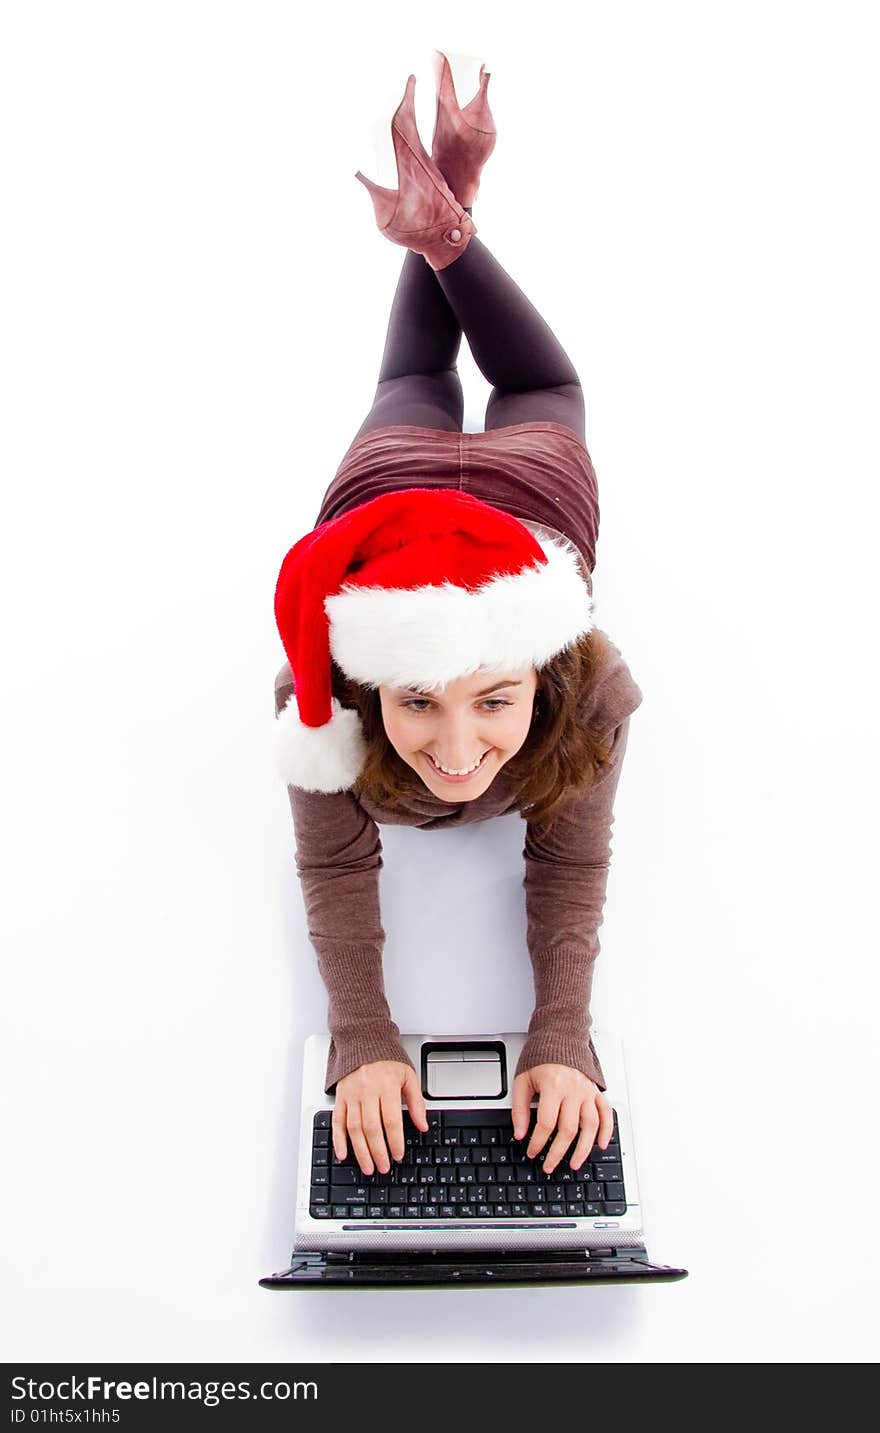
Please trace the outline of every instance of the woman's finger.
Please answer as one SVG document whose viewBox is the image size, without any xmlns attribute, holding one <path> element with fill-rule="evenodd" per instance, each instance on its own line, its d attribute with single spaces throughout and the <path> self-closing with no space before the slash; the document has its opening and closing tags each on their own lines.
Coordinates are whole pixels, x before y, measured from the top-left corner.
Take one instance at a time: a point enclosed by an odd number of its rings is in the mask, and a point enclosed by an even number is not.
<svg viewBox="0 0 880 1433">
<path fill-rule="evenodd" d="M 371 1175 L 374 1171 L 373 1162 L 362 1127 L 362 1115 L 360 1102 L 348 1105 L 347 1126 L 353 1151 L 363 1173 Z"/>
<path fill-rule="evenodd" d="M 559 1096 L 545 1090 L 540 1092 L 536 1115 L 536 1122 L 526 1149 L 526 1158 L 535 1158 L 545 1147 L 555 1129 L 561 1101 Z"/>
<path fill-rule="evenodd" d="M 597 1137 L 597 1142 L 604 1152 L 611 1139 L 614 1129 L 613 1106 L 604 1093 L 600 1092 L 596 1098 L 596 1105 L 600 1118 L 599 1129 Z"/>
<path fill-rule="evenodd" d="M 397 1161 L 403 1160 L 404 1147 L 402 1108 L 399 1088 L 387 1091 L 383 1091 L 380 1097 L 382 1121 L 384 1125 L 388 1147 L 392 1158 Z"/>
<path fill-rule="evenodd" d="M 595 1138 L 596 1131 L 599 1126 L 599 1119 L 595 1097 L 590 1096 L 580 1106 L 580 1134 L 569 1161 L 572 1171 L 580 1168 L 592 1148 Z"/>
<path fill-rule="evenodd" d="M 346 1131 L 346 1104 L 345 1099 L 336 1099 L 332 1114 L 332 1138 L 334 1150 L 337 1158 L 341 1161 L 345 1159 L 347 1154 Z"/>
<path fill-rule="evenodd" d="M 577 1097 L 567 1096 L 562 1101 L 557 1122 L 557 1133 L 543 1163 L 543 1174 L 550 1175 L 577 1136 L 580 1125 L 581 1102 Z"/>
</svg>

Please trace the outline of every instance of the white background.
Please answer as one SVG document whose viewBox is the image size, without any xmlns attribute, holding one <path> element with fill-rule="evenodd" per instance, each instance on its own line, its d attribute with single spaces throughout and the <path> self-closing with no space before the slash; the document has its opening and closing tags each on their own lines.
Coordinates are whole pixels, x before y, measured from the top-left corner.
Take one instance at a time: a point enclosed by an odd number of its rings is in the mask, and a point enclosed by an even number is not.
<svg viewBox="0 0 880 1433">
<path fill-rule="evenodd" d="M 4 1355 L 8 1360 L 705 1362 L 870 1360 L 876 1356 L 876 641 L 878 311 L 874 6 L 851 3 L 407 4 L 305 7 L 291 3 L 80 3 L 6 3 L 0 24 L 3 468 L 3 761 Z M 388 121 L 414 70 L 423 140 L 431 146 L 433 46 L 486 59 L 499 138 L 474 211 L 480 235 L 554 327 L 580 370 L 603 514 L 595 581 L 597 614 L 643 689 L 621 783 L 593 1012 L 624 1038 L 650 1254 L 691 1270 L 684 1282 L 632 1288 L 446 1291 L 276 1295 L 257 1285 L 290 1254 L 302 1039 L 325 1026 L 326 1001 L 305 926 L 287 797 L 272 770 L 273 679 L 285 656 L 273 621 L 273 587 L 284 552 L 313 525 L 324 492 L 371 399 L 402 252 L 380 236 L 355 169 L 394 184 Z M 403 1030 L 525 1028 L 533 995 L 525 943 L 519 817 L 453 833 L 383 827 L 387 993 Z M 488 387 L 462 347 L 468 429 L 479 428 Z M 475 91 L 475 63 L 459 83 L 462 104 Z"/>
</svg>

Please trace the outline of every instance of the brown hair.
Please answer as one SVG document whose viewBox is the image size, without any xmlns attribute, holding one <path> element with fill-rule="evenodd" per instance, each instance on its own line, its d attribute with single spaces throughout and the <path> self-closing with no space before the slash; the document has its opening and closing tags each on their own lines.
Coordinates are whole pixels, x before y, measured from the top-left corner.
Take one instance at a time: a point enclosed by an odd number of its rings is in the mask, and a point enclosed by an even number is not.
<svg viewBox="0 0 880 1433">
<path fill-rule="evenodd" d="M 600 734 L 583 724 L 578 714 L 584 694 L 588 691 L 608 652 L 605 636 L 595 628 L 537 670 L 534 719 L 525 743 L 503 768 L 515 784 L 517 806 L 533 822 L 549 823 L 570 795 L 588 790 L 609 758 L 611 750 Z M 362 795 L 387 810 L 395 810 L 406 799 L 424 790 L 424 784 L 398 754 L 387 736 L 382 716 L 379 691 L 347 678 L 334 664 L 334 691 L 343 705 L 358 709 L 367 743 L 367 758 L 351 792 L 357 797 Z"/>
</svg>

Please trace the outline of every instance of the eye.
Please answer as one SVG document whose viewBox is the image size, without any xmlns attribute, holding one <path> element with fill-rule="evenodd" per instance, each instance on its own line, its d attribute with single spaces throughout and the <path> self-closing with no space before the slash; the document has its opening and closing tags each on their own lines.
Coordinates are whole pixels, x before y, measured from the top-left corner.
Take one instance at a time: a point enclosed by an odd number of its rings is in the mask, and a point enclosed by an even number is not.
<svg viewBox="0 0 880 1433">
<path fill-rule="evenodd" d="M 414 711 L 419 715 L 426 706 L 431 706 L 427 699 L 412 699 L 402 703 L 403 707 Z M 494 712 L 504 707 L 512 705 L 510 701 L 503 699 L 497 699 L 489 698 L 481 704 L 491 709 Z"/>
</svg>

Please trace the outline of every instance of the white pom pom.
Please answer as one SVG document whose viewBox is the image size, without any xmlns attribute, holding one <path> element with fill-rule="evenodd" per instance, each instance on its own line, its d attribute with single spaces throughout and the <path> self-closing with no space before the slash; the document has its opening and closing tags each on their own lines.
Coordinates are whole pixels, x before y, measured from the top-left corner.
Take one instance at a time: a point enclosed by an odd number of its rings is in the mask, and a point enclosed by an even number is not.
<svg viewBox="0 0 880 1433">
<path fill-rule="evenodd" d="M 294 692 L 276 719 L 276 764 L 278 772 L 286 784 L 312 791 L 330 793 L 349 789 L 360 773 L 367 755 L 367 746 L 359 714 L 355 709 L 343 708 L 335 697 L 331 698 L 332 720 L 317 728 L 305 725 L 300 718 Z"/>
</svg>

